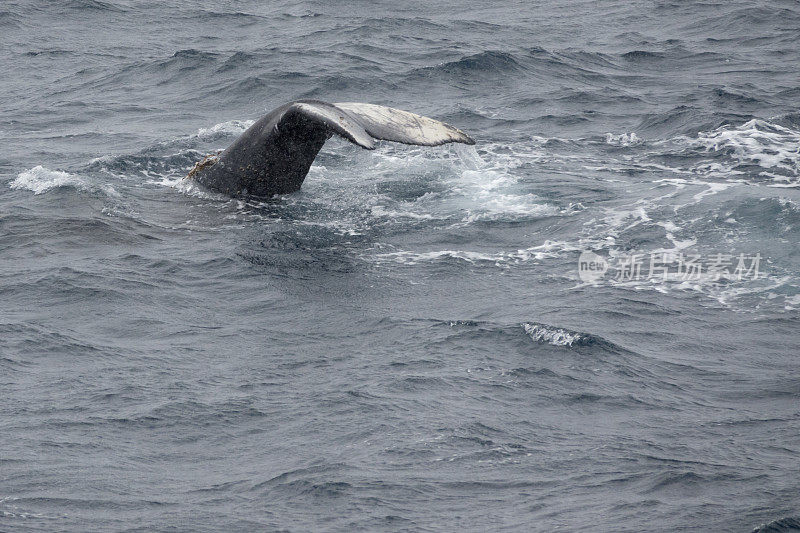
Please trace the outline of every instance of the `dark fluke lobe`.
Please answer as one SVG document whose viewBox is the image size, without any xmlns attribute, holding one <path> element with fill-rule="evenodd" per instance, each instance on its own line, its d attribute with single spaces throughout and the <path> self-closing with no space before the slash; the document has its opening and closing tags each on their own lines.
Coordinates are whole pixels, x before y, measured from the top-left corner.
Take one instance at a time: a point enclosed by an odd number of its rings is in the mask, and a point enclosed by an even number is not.
<svg viewBox="0 0 800 533">
<path fill-rule="evenodd" d="M 334 133 L 366 149 L 375 149 L 375 139 L 415 145 L 434 146 L 452 142 L 474 144 L 474 140 L 462 131 L 445 123 L 413 113 L 383 106 L 360 103 L 342 103 L 332 104 L 320 101 L 303 100 L 282 105 L 257 121 L 230 146 L 218 156 L 211 156 L 196 164 L 188 176 L 208 188 L 232 196 L 267 196 L 289 193 L 299 190 L 314 159 L 327 139 Z"/>
</svg>

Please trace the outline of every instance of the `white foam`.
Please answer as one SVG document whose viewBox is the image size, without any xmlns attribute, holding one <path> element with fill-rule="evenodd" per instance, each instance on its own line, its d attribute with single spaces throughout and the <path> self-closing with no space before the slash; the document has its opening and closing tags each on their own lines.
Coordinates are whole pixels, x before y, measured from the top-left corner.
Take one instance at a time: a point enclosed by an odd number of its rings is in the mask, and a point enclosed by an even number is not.
<svg viewBox="0 0 800 533">
<path fill-rule="evenodd" d="M 779 182 L 778 186 L 800 186 L 800 136 L 800 132 L 760 119 L 753 119 L 737 127 L 726 125 L 709 132 L 700 132 L 696 139 L 688 141 L 692 144 L 703 149 L 707 152 L 721 152 L 729 154 L 733 161 L 729 164 L 713 162 L 698 165 L 694 168 L 701 173 L 728 176 L 732 174 L 743 174 L 735 167 L 739 165 L 753 165 L 766 169 L 758 174 Z"/>
<path fill-rule="evenodd" d="M 721 286 L 717 284 L 712 284 L 708 289 L 709 295 L 714 298 L 722 305 L 729 306 L 738 299 L 744 298 L 748 296 L 759 296 L 792 283 L 797 280 L 791 276 L 772 276 L 767 275 L 759 277 L 759 283 L 750 282 L 748 283 L 735 283 L 730 286 Z"/>
<path fill-rule="evenodd" d="M 208 128 L 200 128 L 194 136 L 202 139 L 211 137 L 215 137 L 219 135 L 237 135 L 242 133 L 256 122 L 252 120 L 246 120 L 242 121 L 238 120 L 232 120 L 230 121 L 222 122 Z"/>
<path fill-rule="evenodd" d="M 560 209 L 529 190 L 512 169 L 526 163 L 526 157 L 520 154 L 532 148 L 503 144 L 486 145 L 480 153 L 473 146 L 451 145 L 440 147 L 413 147 L 382 144 L 372 153 L 353 152 L 350 146 L 331 143 L 331 149 L 356 160 L 340 169 L 329 165 L 322 173 L 320 164 L 311 166 L 311 177 L 315 184 L 324 183 L 338 189 L 346 186 L 349 191 L 348 197 L 358 201 L 361 206 L 371 204 L 372 216 L 381 217 L 458 221 L 462 224 L 470 224 L 479 221 L 514 221 L 566 214 L 568 210 Z M 405 176 L 417 179 L 421 176 L 430 176 L 442 185 L 412 200 L 394 201 L 389 197 L 372 191 L 367 199 L 362 194 L 371 183 L 396 180 Z M 362 196 L 354 197 L 352 183 L 361 179 Z M 314 185 L 310 183 L 304 188 L 309 191 Z M 358 166 L 367 169 L 358 173 Z"/>
<path fill-rule="evenodd" d="M 518 178 L 509 172 L 522 164 L 531 157 L 538 158 L 538 150 L 523 152 L 517 145 L 487 145 L 486 150 L 491 150 L 492 163 L 487 163 L 473 146 L 460 146 L 456 149 L 459 159 L 460 173 L 448 182 L 451 192 L 456 195 L 451 204 L 454 209 L 461 209 L 465 214 L 462 220 L 469 222 L 484 220 L 515 220 L 553 216 L 563 213 L 557 206 L 549 204 L 536 194 L 525 191 Z"/>
<path fill-rule="evenodd" d="M 112 196 L 120 196 L 110 185 L 104 184 L 98 186 L 94 186 L 89 182 L 80 176 L 63 171 L 57 170 L 51 170 L 39 165 L 28 170 L 22 172 L 8 185 L 13 189 L 22 189 L 29 190 L 38 195 L 46 192 L 52 189 L 62 187 L 74 187 L 83 190 L 101 190 L 105 193 Z"/>
<path fill-rule="evenodd" d="M 555 346 L 571 346 L 575 343 L 579 343 L 586 340 L 586 335 L 536 323 L 523 323 L 522 325 L 526 333 L 536 342 L 546 342 Z"/>
<path fill-rule="evenodd" d="M 640 224 L 652 221 L 647 212 L 647 208 L 654 204 L 641 198 L 632 206 L 628 206 L 608 208 L 604 208 L 605 214 L 603 221 L 606 226 L 606 230 L 612 237 L 616 237 L 619 233 L 630 229 Z M 588 227 L 594 227 L 595 220 L 589 220 L 584 225 Z"/>
<path fill-rule="evenodd" d="M 40 165 L 22 172 L 10 184 L 11 189 L 26 189 L 34 192 L 34 194 L 41 194 L 53 188 L 71 185 L 76 186 L 83 186 L 83 181 L 79 178 L 64 171 L 50 170 Z"/>
<path fill-rule="evenodd" d="M 390 261 L 402 264 L 413 265 L 427 262 L 431 263 L 453 259 L 472 264 L 485 263 L 500 267 L 507 267 L 512 264 L 516 264 L 558 257 L 563 251 L 575 251 L 583 249 L 583 245 L 579 243 L 571 243 L 563 241 L 547 241 L 539 245 L 513 251 L 504 251 L 489 253 L 465 250 L 441 250 L 422 252 L 415 252 L 406 250 L 376 254 L 371 257 L 380 262 Z"/>
<path fill-rule="evenodd" d="M 89 163 L 91 165 L 99 163 L 110 163 L 114 162 L 117 158 L 117 156 L 114 156 L 110 154 L 106 154 L 106 155 L 91 159 Z"/>
<path fill-rule="evenodd" d="M 613 134 L 606 133 L 605 144 L 617 146 L 645 145 L 656 150 L 652 155 L 673 150 L 682 155 L 695 155 L 701 158 L 685 166 L 672 166 L 651 161 L 642 161 L 623 154 L 618 160 L 595 160 L 591 157 L 582 156 L 581 163 L 584 169 L 595 171 L 623 172 L 633 169 L 640 171 L 656 170 L 682 176 L 689 176 L 690 181 L 697 182 L 713 179 L 735 183 L 753 183 L 776 187 L 800 187 L 800 132 L 763 119 L 753 119 L 737 126 L 725 125 L 711 131 L 700 132 L 694 137 L 681 135 L 669 139 L 644 141 L 632 133 Z M 558 154 L 559 159 L 566 160 L 571 158 Z M 720 189 L 714 189 L 703 195 L 716 193 Z M 704 153 L 711 157 L 702 158 Z"/>
<path fill-rule="evenodd" d="M 377 254 L 375 257 L 380 260 L 389 260 L 400 263 L 412 265 L 422 262 L 433 262 L 445 259 L 455 259 L 471 263 L 475 263 L 483 261 L 488 262 L 497 262 L 503 259 L 500 254 L 486 254 L 477 252 L 457 250 L 442 250 L 440 251 L 419 252 L 405 251 L 401 251 L 381 254 Z"/>
<path fill-rule="evenodd" d="M 371 211 L 372 215 L 376 217 L 385 217 L 393 219 L 402 218 L 407 218 L 419 220 L 430 220 L 435 218 L 431 213 L 419 213 L 408 210 L 397 210 L 389 209 L 385 206 L 381 205 L 372 206 Z"/>
<path fill-rule="evenodd" d="M 145 181 L 147 184 L 176 189 L 182 193 L 200 198 L 213 199 L 222 199 L 226 201 L 230 201 L 230 197 L 222 194 L 209 191 L 198 184 L 195 180 L 187 178 L 185 175 L 175 175 L 171 176 L 157 175 L 152 179 Z"/>
<path fill-rule="evenodd" d="M 800 294 L 795 294 L 797 295 L 789 296 L 785 297 L 784 304 L 786 310 L 794 310 L 800 308 Z"/>
<path fill-rule="evenodd" d="M 621 146 L 628 146 L 632 145 L 637 144 L 641 141 L 635 133 L 631 132 L 632 133 L 624 133 L 617 135 L 610 133 L 606 133 L 606 143 L 610 145 Z"/>
<path fill-rule="evenodd" d="M 757 119 L 753 119 L 737 127 L 724 126 L 708 133 L 701 132 L 697 139 L 709 149 L 717 151 L 727 147 L 733 149 L 733 155 L 739 160 L 745 162 L 754 162 L 765 168 L 771 168 L 778 167 L 797 172 L 800 140 L 800 133 L 781 126 Z"/>
<path fill-rule="evenodd" d="M 698 202 L 702 200 L 704 197 L 714 195 L 731 187 L 733 187 L 737 183 L 729 182 L 710 182 L 704 184 L 708 187 L 706 189 L 694 195 L 693 199 Z"/>
</svg>

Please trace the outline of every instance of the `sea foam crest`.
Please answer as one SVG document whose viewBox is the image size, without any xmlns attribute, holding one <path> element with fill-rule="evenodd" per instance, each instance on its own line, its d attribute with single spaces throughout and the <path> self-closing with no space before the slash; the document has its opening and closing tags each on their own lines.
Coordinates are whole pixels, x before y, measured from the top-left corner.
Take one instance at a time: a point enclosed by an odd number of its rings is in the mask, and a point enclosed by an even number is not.
<svg viewBox="0 0 800 533">
<path fill-rule="evenodd" d="M 45 192 L 51 189 L 59 187 L 71 186 L 83 189 L 87 188 L 85 181 L 79 177 L 63 171 L 48 169 L 40 165 L 22 172 L 9 184 L 12 189 L 26 189 L 32 191 L 37 195 Z"/>
<path fill-rule="evenodd" d="M 617 146 L 628 146 L 640 143 L 641 141 L 636 133 L 630 132 L 632 133 L 624 133 L 616 135 L 611 133 L 606 133 L 606 144 Z"/>
<path fill-rule="evenodd" d="M 559 257 L 560 252 L 580 250 L 586 248 L 578 243 L 569 243 L 565 241 L 554 241 L 546 240 L 543 244 L 513 251 L 502 251 L 494 253 L 486 253 L 464 250 L 442 250 L 422 252 L 417 252 L 405 250 L 375 254 L 372 259 L 383 262 L 393 262 L 410 265 L 426 262 L 435 262 L 445 259 L 458 260 L 471 264 L 487 263 L 500 267 L 507 267 L 511 265 L 531 261 L 537 261 L 547 258 Z"/>
<path fill-rule="evenodd" d="M 63 171 L 57 170 L 51 170 L 40 165 L 38 165 L 30 169 L 19 173 L 17 177 L 9 183 L 10 188 L 15 189 L 31 190 L 36 195 L 44 193 L 52 189 L 63 187 L 71 187 L 85 191 L 101 191 L 108 196 L 119 197 L 119 193 L 111 186 L 107 184 L 94 184 L 80 176 Z"/>
<path fill-rule="evenodd" d="M 784 186 L 800 186 L 797 178 L 800 177 L 800 132 L 760 119 L 753 119 L 737 127 L 726 125 L 709 132 L 700 132 L 694 142 L 707 152 L 727 152 L 740 165 L 755 165 L 765 169 L 760 175 L 772 178 L 778 182 L 785 182 Z"/>
<path fill-rule="evenodd" d="M 523 323 L 522 325 L 525 331 L 534 341 L 541 342 L 546 342 L 555 346 L 572 346 L 575 344 L 584 344 L 592 338 L 588 335 L 563 329 L 536 323 Z"/>
<path fill-rule="evenodd" d="M 238 134 L 241 134 L 254 124 L 253 120 L 232 120 L 230 121 L 222 122 L 208 128 L 200 128 L 194 136 L 203 139 L 213 139 L 219 137 Z"/>
</svg>

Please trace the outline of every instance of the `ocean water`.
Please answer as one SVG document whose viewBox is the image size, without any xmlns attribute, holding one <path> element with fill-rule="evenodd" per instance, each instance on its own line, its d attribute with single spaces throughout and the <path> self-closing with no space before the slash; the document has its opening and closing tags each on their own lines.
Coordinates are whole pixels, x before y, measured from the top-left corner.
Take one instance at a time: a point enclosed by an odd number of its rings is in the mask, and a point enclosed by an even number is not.
<svg viewBox="0 0 800 533">
<path fill-rule="evenodd" d="M 787 531 L 800 529 L 800 77 L 800 5 L 795 1 L 388 2 L 104 0 L 4 0 L 0 6 L 0 499 L 0 531 Z M 370 153 L 336 138 L 326 143 L 300 192 L 260 202 L 222 198 L 182 179 L 197 159 L 230 143 L 265 111 L 297 98 L 380 103 L 445 120 L 473 135 L 476 146 L 411 147 L 386 143 Z"/>
</svg>

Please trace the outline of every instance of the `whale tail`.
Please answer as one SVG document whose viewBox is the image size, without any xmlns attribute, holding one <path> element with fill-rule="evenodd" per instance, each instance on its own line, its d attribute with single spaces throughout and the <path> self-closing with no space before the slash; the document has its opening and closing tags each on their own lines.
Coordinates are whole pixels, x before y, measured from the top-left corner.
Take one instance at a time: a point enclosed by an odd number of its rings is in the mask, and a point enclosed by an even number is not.
<svg viewBox="0 0 800 533">
<path fill-rule="evenodd" d="M 375 140 L 385 140 L 414 145 L 435 146 L 452 142 L 475 144 L 474 140 L 461 130 L 439 121 L 409 112 L 377 105 L 361 103 L 329 103 L 311 100 L 303 100 L 285 104 L 258 120 L 231 145 L 216 158 L 207 159 L 195 166 L 189 176 L 210 189 L 234 196 L 268 196 L 293 192 L 299 189 L 314 159 L 325 142 L 332 134 L 336 134 L 366 149 L 375 149 Z"/>
</svg>

